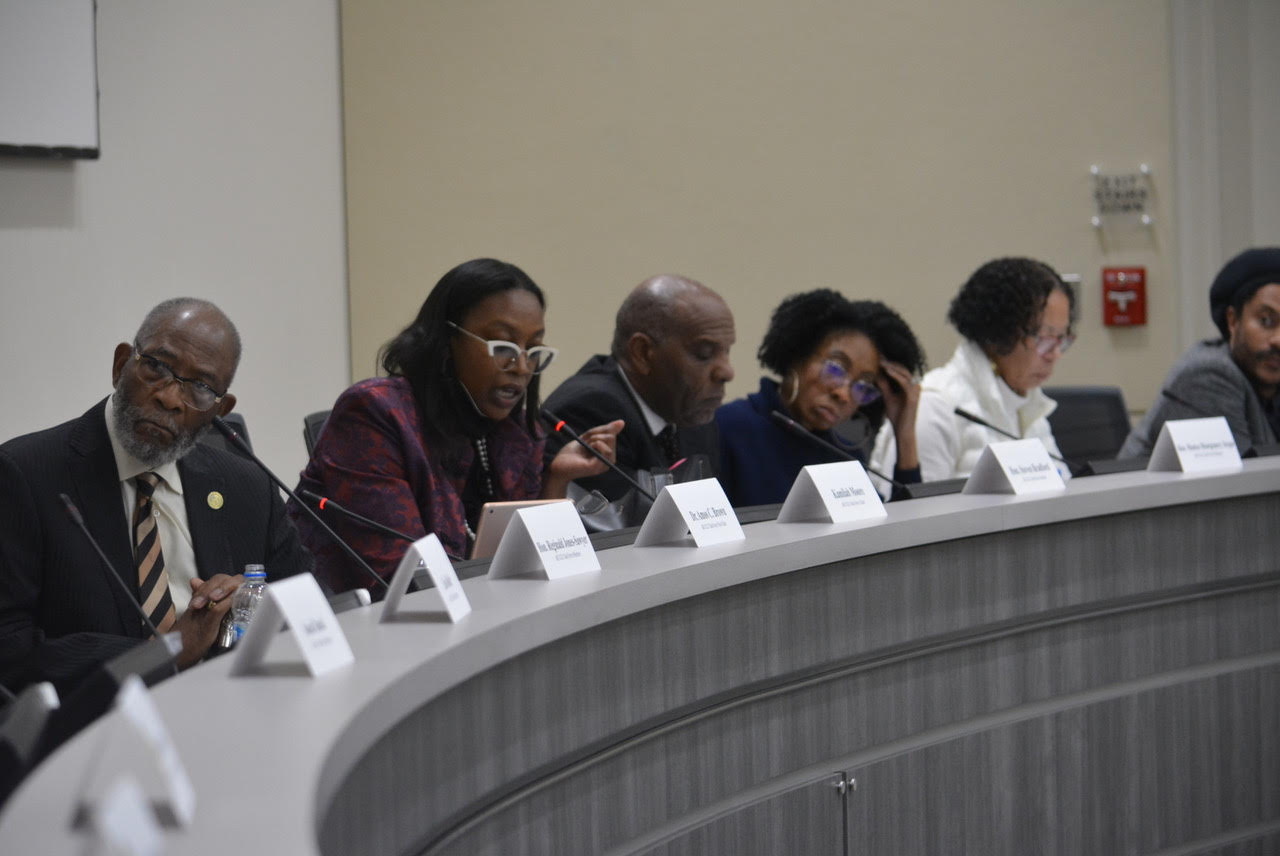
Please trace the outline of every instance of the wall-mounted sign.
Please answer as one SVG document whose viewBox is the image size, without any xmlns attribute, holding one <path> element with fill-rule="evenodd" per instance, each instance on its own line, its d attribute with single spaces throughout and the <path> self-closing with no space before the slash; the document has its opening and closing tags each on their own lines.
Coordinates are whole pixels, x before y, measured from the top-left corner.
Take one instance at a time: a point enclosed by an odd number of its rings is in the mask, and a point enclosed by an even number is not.
<svg viewBox="0 0 1280 856">
<path fill-rule="evenodd" d="M 1151 168 L 1145 163 L 1135 172 L 1107 173 L 1095 164 L 1090 170 L 1094 183 L 1093 194 L 1096 214 L 1091 218 L 1092 225 L 1098 228 L 1114 223 L 1134 221 L 1146 227 L 1154 223 L 1149 208 L 1152 197 Z"/>
</svg>

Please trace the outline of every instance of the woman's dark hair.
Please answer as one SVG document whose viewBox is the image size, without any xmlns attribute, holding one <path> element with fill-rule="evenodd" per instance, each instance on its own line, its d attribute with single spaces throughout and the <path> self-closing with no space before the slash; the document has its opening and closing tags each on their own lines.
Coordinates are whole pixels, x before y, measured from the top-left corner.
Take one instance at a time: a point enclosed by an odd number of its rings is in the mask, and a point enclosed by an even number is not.
<svg viewBox="0 0 1280 856">
<path fill-rule="evenodd" d="M 911 329 L 898 313 L 883 303 L 870 300 L 851 301 L 834 290 L 820 289 L 788 296 L 774 311 L 757 356 L 763 366 L 782 377 L 813 356 L 820 344 L 832 333 L 856 332 L 867 335 L 884 359 L 901 364 L 913 373 L 923 372 L 925 365 L 925 354 Z M 878 429 L 884 417 L 884 401 L 878 400 L 858 410 L 860 414 L 869 419 L 873 431 Z"/>
<path fill-rule="evenodd" d="M 1055 290 L 1063 291 L 1069 302 L 1069 323 L 1073 328 L 1076 320 L 1076 302 L 1074 292 L 1051 266 L 1038 260 L 1013 257 L 992 260 L 979 267 L 962 287 L 950 305 L 947 318 L 960 334 L 994 356 L 1009 354 L 1026 336 L 1034 336 L 1049 296 Z"/>
<path fill-rule="evenodd" d="M 404 377 L 409 382 L 422 418 L 424 434 L 442 440 L 456 439 L 459 435 L 476 436 L 487 430 L 489 422 L 476 411 L 457 377 L 450 346 L 454 331 L 446 322 L 461 324 L 472 307 L 490 296 L 514 289 L 529 291 L 545 309 L 545 298 L 538 286 L 517 266 L 494 259 L 482 258 L 462 263 L 445 274 L 430 292 L 413 322 L 381 349 L 379 359 L 383 369 L 388 375 Z M 524 406 L 525 425 L 532 436 L 537 436 L 539 375 L 534 375 L 528 386 Z"/>
</svg>

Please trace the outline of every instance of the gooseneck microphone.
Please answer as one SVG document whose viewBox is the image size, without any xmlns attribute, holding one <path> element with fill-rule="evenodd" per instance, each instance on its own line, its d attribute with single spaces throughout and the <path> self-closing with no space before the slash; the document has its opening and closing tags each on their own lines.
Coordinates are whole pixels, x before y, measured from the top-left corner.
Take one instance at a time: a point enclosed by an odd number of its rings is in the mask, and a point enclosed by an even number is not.
<svg viewBox="0 0 1280 856">
<path fill-rule="evenodd" d="M 542 419 L 552 428 L 553 432 L 565 434 L 578 443 L 596 458 L 605 463 L 608 468 L 622 477 L 636 489 L 652 501 L 656 502 L 656 496 L 642 486 L 613 462 L 609 460 L 582 439 L 580 435 L 563 420 L 556 416 L 544 407 L 540 412 Z"/>
<path fill-rule="evenodd" d="M 352 511 L 328 497 L 321 496 L 307 489 L 301 489 L 299 494 L 314 503 L 319 510 L 326 510 L 330 509 L 366 527 L 385 535 L 410 543 L 418 540 L 411 536 Z"/>
<path fill-rule="evenodd" d="M 1162 388 L 1160 392 L 1162 396 L 1179 405 L 1186 408 L 1203 417 L 1214 417 L 1222 414 L 1209 413 L 1202 407 L 1197 406 L 1176 395 L 1166 388 Z"/>
<path fill-rule="evenodd" d="M 418 539 L 371 519 L 350 510 L 328 497 L 321 496 L 307 489 L 301 489 L 300 494 L 313 503 L 320 511 L 333 510 L 358 524 L 388 536 L 412 544 Z M 453 562 L 464 560 L 446 552 L 446 556 Z"/>
<path fill-rule="evenodd" d="M 986 428 L 1012 440 L 1019 440 L 1027 438 L 1018 437 L 959 407 L 954 407 L 954 413 L 962 418 Z M 1067 466 L 1070 471 L 1076 471 L 1076 465 L 1059 456 L 1049 453 L 1050 458 Z"/>
<path fill-rule="evenodd" d="M 848 461 L 857 461 L 858 459 L 850 453 L 819 437 L 799 423 L 778 410 L 773 410 L 770 414 L 771 419 L 786 430 L 805 440 L 826 450 L 840 459 Z M 910 493 L 908 486 L 864 464 L 863 469 L 867 472 L 891 484 L 895 489 Z"/>
<path fill-rule="evenodd" d="M 299 506 L 369 577 L 380 585 L 384 591 L 388 589 L 388 583 L 371 568 L 355 551 L 352 547 L 348 544 L 322 520 L 317 512 L 304 502 L 271 471 L 262 460 L 255 455 L 248 445 L 231 426 L 220 417 L 215 416 L 211 422 L 233 445 L 261 469 L 271 481 Z"/>
<path fill-rule="evenodd" d="M 158 638 L 162 635 L 138 602 L 136 593 L 132 592 L 124 582 L 124 578 L 119 575 L 101 547 L 88 529 L 80 511 L 66 493 L 59 493 L 59 497 L 72 521 L 80 530 L 96 552 L 107 571 L 107 575 L 120 589 L 129 603 L 136 609 L 143 623 L 150 631 L 154 637 Z"/>
</svg>

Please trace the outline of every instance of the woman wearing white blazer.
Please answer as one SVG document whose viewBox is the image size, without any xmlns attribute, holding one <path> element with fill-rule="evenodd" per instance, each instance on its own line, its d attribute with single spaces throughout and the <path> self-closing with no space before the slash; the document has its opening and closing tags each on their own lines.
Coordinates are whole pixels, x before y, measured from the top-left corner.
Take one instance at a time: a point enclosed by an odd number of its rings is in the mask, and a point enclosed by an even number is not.
<svg viewBox="0 0 1280 856">
<path fill-rule="evenodd" d="M 963 337 L 948 363 L 925 374 L 917 418 L 917 433 L 922 479 L 928 481 L 968 476 L 986 445 L 1009 438 L 956 414 L 957 407 L 1019 438 L 1039 437 L 1053 456 L 1061 456 L 1047 419 L 1057 405 L 1039 389 L 1051 376 L 1057 362 L 1074 341 L 1075 299 L 1071 290 L 1048 264 L 1028 258 L 1001 258 L 983 264 L 962 287 L 949 308 L 948 319 Z M 1064 478 L 1071 477 L 1065 466 L 1058 464 Z"/>
</svg>

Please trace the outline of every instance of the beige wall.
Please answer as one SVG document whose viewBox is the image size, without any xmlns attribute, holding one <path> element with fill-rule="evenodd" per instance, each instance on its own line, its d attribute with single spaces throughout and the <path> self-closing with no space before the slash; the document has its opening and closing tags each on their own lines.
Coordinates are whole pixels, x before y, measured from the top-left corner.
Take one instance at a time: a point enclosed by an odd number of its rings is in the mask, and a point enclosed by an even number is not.
<svg viewBox="0 0 1280 856">
<path fill-rule="evenodd" d="M 351 373 L 345 338 L 347 324 L 343 211 L 338 0 L 221 0 L 217 3 L 112 0 L 98 3 L 96 44 L 102 158 L 83 162 L 0 157 L 0 363 L 8 367 L 3 387 L 10 405 L 0 411 L 0 441 L 76 417 L 110 392 L 112 349 L 132 337 L 147 310 L 165 298 L 188 294 L 213 300 L 240 328 L 245 351 L 233 388 L 257 453 L 289 483 L 307 460 L 301 432 L 303 414 L 330 405 Z"/>
<path fill-rule="evenodd" d="M 1280 4 L 1274 0 L 1170 0 L 1170 23 L 1174 117 L 1173 147 L 1175 182 L 1177 269 L 1184 288 L 1181 327 L 1184 343 L 1216 333 L 1206 310 L 1205 287 L 1226 260 L 1247 246 L 1280 245 L 1280 148 L 1275 141 L 1280 138 L 1280 55 L 1273 48 L 1280 39 Z"/>
<path fill-rule="evenodd" d="M 591 0 L 436 0 L 432 2 L 344 0 L 342 6 L 353 378 L 373 374 L 376 348 L 409 320 L 433 283 L 454 263 L 484 254 L 521 264 L 549 293 L 548 342 L 563 349 L 547 390 L 607 343 L 618 300 L 645 275 L 670 270 L 694 276 L 725 294 L 739 319 L 734 396 L 753 389 L 760 370 L 753 356 L 773 307 L 786 294 L 823 285 L 888 302 L 902 312 L 925 344 L 932 366 L 946 361 L 957 338 L 944 321 L 947 301 L 976 265 L 998 254 L 1027 254 L 1084 277 L 1079 344 L 1061 364 L 1055 383 L 1117 382 L 1135 410 L 1146 407 L 1177 349 L 1178 296 L 1173 278 L 1169 24 L 1165 0 L 919 4 L 890 0 L 714 0 L 632 3 Z M 1103 243 L 1091 225 L 1090 164 L 1131 171 L 1144 161 L 1154 168 L 1156 228 Z M 1149 327 L 1115 332 L 1100 325 L 1100 267 L 1109 264 L 1145 264 L 1150 282 Z"/>
</svg>

